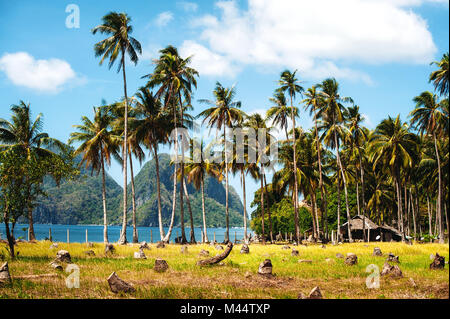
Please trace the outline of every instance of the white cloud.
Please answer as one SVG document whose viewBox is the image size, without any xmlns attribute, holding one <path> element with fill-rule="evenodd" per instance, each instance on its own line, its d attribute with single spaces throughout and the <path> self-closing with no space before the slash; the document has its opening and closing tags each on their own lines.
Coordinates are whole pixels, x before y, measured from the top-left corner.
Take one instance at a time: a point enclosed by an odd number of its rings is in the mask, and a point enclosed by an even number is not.
<svg viewBox="0 0 450 319">
<path fill-rule="evenodd" d="M 425 20 L 408 7 L 422 5 L 426 0 L 344 0 L 340 1 L 330 0 L 311 1 L 307 0 L 248 0 L 248 9 L 240 9 L 234 1 L 220 1 L 215 3 L 220 13 L 216 16 L 210 14 L 201 16 L 191 22 L 191 26 L 200 30 L 200 39 L 196 45 L 209 51 L 210 55 L 218 55 L 238 69 L 244 65 L 251 64 L 257 66 L 298 69 L 303 77 L 318 78 L 329 76 L 352 79 L 371 84 L 369 75 L 349 67 L 349 63 L 375 64 L 396 62 L 405 63 L 429 63 L 433 58 L 436 48 Z M 445 2 L 441 0 L 430 0 L 426 2 Z"/>
<path fill-rule="evenodd" d="M 185 1 L 179 1 L 178 3 L 177 1 L 177 6 L 181 7 L 184 11 L 189 12 L 196 12 L 198 8 L 198 4 L 196 3 Z"/>
<path fill-rule="evenodd" d="M 165 11 L 165 12 L 160 13 L 155 20 L 155 23 L 158 27 L 162 27 L 166 26 L 169 22 L 173 20 L 173 13 L 169 11 Z"/>
<path fill-rule="evenodd" d="M 226 57 L 222 55 L 213 52 L 204 46 L 194 41 L 187 40 L 183 42 L 182 46 L 180 48 L 180 54 L 184 57 L 192 55 L 192 67 L 196 69 L 201 75 L 211 76 L 215 75 L 229 77 L 233 77 L 238 71 L 237 66 L 231 64 L 230 60 Z"/>
<path fill-rule="evenodd" d="M 0 68 L 6 75 L 10 81 L 16 85 L 25 87 L 48 93 L 57 93 L 64 85 L 70 81 L 80 82 L 69 63 L 63 60 L 53 58 L 48 60 L 40 59 L 38 60 L 26 52 L 18 52 L 16 53 L 5 53 L 0 59 Z"/>
</svg>

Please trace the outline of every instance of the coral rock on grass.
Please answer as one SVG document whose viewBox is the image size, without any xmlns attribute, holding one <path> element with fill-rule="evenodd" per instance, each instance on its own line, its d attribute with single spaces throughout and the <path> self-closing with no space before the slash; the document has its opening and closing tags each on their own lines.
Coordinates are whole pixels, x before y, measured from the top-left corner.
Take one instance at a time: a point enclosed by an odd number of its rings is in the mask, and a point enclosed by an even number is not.
<svg viewBox="0 0 450 319">
<path fill-rule="evenodd" d="M 180 251 L 181 251 L 182 254 L 187 254 L 188 252 L 188 247 L 186 246 L 182 246 Z"/>
<path fill-rule="evenodd" d="M 165 246 L 164 242 L 160 241 L 159 241 L 156 246 L 156 248 L 165 248 Z"/>
<path fill-rule="evenodd" d="M 437 253 L 436 254 L 433 261 L 430 265 L 430 269 L 444 269 L 445 265 L 445 257 L 441 256 Z"/>
<path fill-rule="evenodd" d="M 283 245 L 281 249 L 290 249 L 290 246 L 286 245 L 284 245 L 284 247 Z"/>
<path fill-rule="evenodd" d="M 58 248 L 58 243 L 52 243 L 49 248 L 50 249 Z"/>
<path fill-rule="evenodd" d="M 71 257 L 69 252 L 65 250 L 61 250 L 57 252 L 56 256 L 56 260 L 62 262 L 71 263 Z"/>
<path fill-rule="evenodd" d="M 357 255 L 353 253 L 348 253 L 346 257 L 344 262 L 346 262 L 344 263 L 350 266 L 354 265 L 358 263 Z"/>
<path fill-rule="evenodd" d="M 336 256 L 336 258 L 340 258 L 343 259 L 345 256 L 342 254 L 341 253 L 337 253 Z"/>
<path fill-rule="evenodd" d="M 146 241 L 145 241 L 141 243 L 139 247 L 140 250 L 144 250 L 145 249 L 150 250 L 150 248 L 147 243 Z"/>
<path fill-rule="evenodd" d="M 109 243 L 105 245 L 105 249 L 104 251 L 105 255 L 110 255 L 114 254 L 116 250 L 114 246 L 112 246 L 114 245 Z"/>
<path fill-rule="evenodd" d="M 266 259 L 259 265 L 258 274 L 268 277 L 271 277 L 272 275 L 272 264 L 270 259 Z"/>
<path fill-rule="evenodd" d="M 390 265 L 389 263 L 385 262 L 383 268 L 381 272 L 381 276 L 388 276 L 392 278 L 398 278 L 403 277 L 402 271 L 400 269 L 398 265 Z"/>
<path fill-rule="evenodd" d="M 392 262 L 400 263 L 399 262 L 399 256 L 395 256 L 393 253 L 389 253 L 388 256 L 387 261 Z"/>
<path fill-rule="evenodd" d="M 326 249 L 326 246 L 325 245 L 321 245 L 321 248 Z"/>
<path fill-rule="evenodd" d="M 202 249 L 199 254 L 199 256 L 209 256 L 209 251 L 205 250 Z"/>
<path fill-rule="evenodd" d="M 50 263 L 50 265 L 53 269 L 61 271 L 63 270 L 62 264 L 61 266 L 58 262 L 54 261 Z"/>
<path fill-rule="evenodd" d="M 164 272 L 169 268 L 168 263 L 164 260 L 160 258 L 156 258 L 155 263 L 154 270 L 157 272 Z"/>
<path fill-rule="evenodd" d="M 126 293 L 135 292 L 135 288 L 130 284 L 119 278 L 115 272 L 113 272 L 107 279 L 110 288 L 113 293 L 123 292 Z"/>
<path fill-rule="evenodd" d="M 6 261 L 0 268 L 0 287 L 2 287 L 4 285 L 8 285 L 12 283 L 11 277 L 9 271 L 8 263 Z"/>
<path fill-rule="evenodd" d="M 223 246 L 219 245 L 218 244 L 215 248 L 218 250 L 223 250 L 224 249 Z"/>
<path fill-rule="evenodd" d="M 299 251 L 295 249 L 293 249 L 291 253 L 292 256 L 299 256 Z"/>
<path fill-rule="evenodd" d="M 134 258 L 137 259 L 147 259 L 146 255 L 145 254 L 141 248 L 138 252 L 134 252 Z"/>
<path fill-rule="evenodd" d="M 92 250 L 86 250 L 88 251 L 84 251 L 84 254 L 88 256 L 93 256 L 91 257 L 95 256 L 95 252 Z"/>
<path fill-rule="evenodd" d="M 240 252 L 242 254 L 248 254 L 249 252 L 249 246 L 246 244 L 244 244 L 241 249 Z"/>
<path fill-rule="evenodd" d="M 373 251 L 373 256 L 382 256 L 382 252 L 380 248 L 379 247 L 375 247 Z"/>
<path fill-rule="evenodd" d="M 321 292 L 319 287 L 317 286 L 311 290 L 311 291 L 308 296 L 307 296 L 301 292 L 298 295 L 297 299 L 323 299 L 323 296 Z"/>
</svg>

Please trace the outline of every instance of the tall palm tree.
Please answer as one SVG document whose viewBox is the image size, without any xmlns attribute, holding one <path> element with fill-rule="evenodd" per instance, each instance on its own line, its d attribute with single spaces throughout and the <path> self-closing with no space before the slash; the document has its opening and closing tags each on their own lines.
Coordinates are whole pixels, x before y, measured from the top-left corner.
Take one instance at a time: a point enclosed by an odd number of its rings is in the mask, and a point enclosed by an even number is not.
<svg viewBox="0 0 450 319">
<path fill-rule="evenodd" d="M 265 212 L 264 201 L 264 197 L 268 198 L 267 197 L 267 187 L 262 185 L 267 183 L 265 183 L 265 167 L 267 167 L 269 163 L 268 151 L 270 142 L 273 137 L 270 133 L 273 127 L 268 126 L 266 120 L 260 114 L 256 113 L 248 116 L 244 124 L 243 123 L 244 127 L 250 128 L 258 132 L 255 141 L 249 140 L 248 143 L 255 145 L 258 151 L 257 162 L 260 166 L 261 197 L 262 226 L 263 236 L 263 244 L 265 243 L 264 228 L 264 216 Z M 273 243 L 273 230 L 270 209 L 268 209 L 269 232 L 270 240 Z M 258 130 L 262 130 L 265 132 L 264 136 L 259 134 Z M 260 140 L 261 137 L 264 140 Z M 248 146 L 252 148 L 252 145 Z"/>
<path fill-rule="evenodd" d="M 110 166 L 111 162 L 111 156 L 115 157 L 117 160 L 121 161 L 119 153 L 121 137 L 115 134 L 111 127 L 114 119 L 109 113 L 106 107 L 94 107 L 94 120 L 92 121 L 84 115 L 81 119 L 83 125 L 73 125 L 79 131 L 71 133 L 69 143 L 78 142 L 82 144 L 75 150 L 75 155 L 82 154 L 81 166 L 85 162 L 86 168 L 91 167 L 91 176 L 94 171 L 102 174 L 102 190 L 103 218 L 104 228 L 103 233 L 104 243 L 108 243 L 107 222 L 106 184 L 105 175 L 105 164 Z"/>
<path fill-rule="evenodd" d="M 321 211 L 323 212 L 325 221 L 325 236 L 328 236 L 328 229 L 327 206 L 327 198 L 323 183 L 322 163 L 321 152 L 321 147 L 319 139 L 318 124 L 318 112 L 324 104 L 323 96 L 321 95 L 320 91 L 317 90 L 317 86 L 313 86 L 309 88 L 305 94 L 305 99 L 301 102 L 305 104 L 305 110 L 309 110 L 311 116 L 313 113 L 313 117 L 315 129 L 315 137 L 317 152 L 318 161 L 319 177 L 319 187 L 321 191 Z"/>
<path fill-rule="evenodd" d="M 350 134 L 351 146 L 356 152 L 357 157 L 359 166 L 361 186 L 362 207 L 363 217 L 363 237 L 364 241 L 366 240 L 365 225 L 366 210 L 365 189 L 364 176 L 363 153 L 363 147 L 366 143 L 368 138 L 367 130 L 360 124 L 365 120 L 359 111 L 359 106 L 355 105 L 347 109 L 346 120 L 347 121 Z"/>
<path fill-rule="evenodd" d="M 296 142 L 295 133 L 296 129 L 294 109 L 293 104 L 293 100 L 297 94 L 301 95 L 304 89 L 299 83 L 298 79 L 296 78 L 296 74 L 297 70 L 291 72 L 288 70 L 286 70 L 281 73 L 279 82 L 279 90 L 283 92 L 287 92 L 289 94 L 291 105 L 291 118 L 293 129 L 293 157 L 294 171 L 297 171 L 296 165 Z M 294 208 L 295 230 L 296 241 L 299 242 L 300 238 L 300 232 L 298 222 L 299 222 L 298 211 L 298 190 L 297 177 L 294 173 Z"/>
<path fill-rule="evenodd" d="M 48 133 L 42 132 L 43 124 L 42 113 L 38 114 L 33 122 L 30 108 L 30 104 L 20 101 L 19 105 L 11 105 L 12 114 L 11 121 L 0 119 L 0 144 L 0 149 L 15 147 L 20 146 L 28 155 L 30 159 L 32 153 L 43 159 L 55 156 L 57 152 L 65 149 L 65 145 L 57 139 L 49 137 Z M 28 232 L 29 240 L 35 240 L 32 210 L 34 209 L 30 200 L 25 204 L 29 225 Z M 27 185 L 28 199 L 30 199 L 31 194 L 31 185 Z"/>
<path fill-rule="evenodd" d="M 170 45 L 160 51 L 160 56 L 158 60 L 155 60 L 156 66 L 154 72 L 143 77 L 148 79 L 147 87 L 153 88 L 158 87 L 156 94 L 158 98 L 164 98 L 164 108 L 172 108 L 174 123 L 180 123 L 183 127 L 184 111 L 182 96 L 183 95 L 187 105 L 190 105 L 192 89 L 197 86 L 196 77 L 199 73 L 189 66 L 191 62 L 191 56 L 184 58 L 180 57 L 177 48 Z M 183 186 L 181 186 L 180 191 L 181 238 L 181 242 L 184 243 L 187 241 L 185 236 L 184 223 Z M 176 205 L 176 193 L 177 165 L 175 162 L 174 169 L 174 180 L 173 203 L 172 216 L 174 216 Z M 174 148 L 178 162 L 178 132 L 176 126 L 175 131 Z M 181 175 L 184 179 L 184 153 L 183 151 L 180 165 L 181 167 Z M 168 242 L 172 229 L 170 226 L 169 230 L 164 240 Z M 178 118 L 182 121 L 177 121 L 177 113 L 180 112 L 180 116 Z"/>
<path fill-rule="evenodd" d="M 285 131 L 286 140 L 288 140 L 288 120 L 291 115 L 291 107 L 287 106 L 287 102 L 286 97 L 283 91 L 276 90 L 273 96 L 269 99 L 274 105 L 270 108 L 269 108 L 266 114 L 266 120 L 272 120 L 272 125 L 278 126 Z M 299 111 L 297 107 L 294 107 L 294 117 L 298 117 Z"/>
<path fill-rule="evenodd" d="M 193 159 L 197 159 L 199 160 L 194 160 L 187 164 L 185 168 L 186 169 L 187 179 L 188 183 L 192 183 L 196 189 L 200 189 L 201 193 L 202 201 L 202 209 L 203 231 L 202 242 L 208 242 L 206 217 L 205 204 L 205 189 L 204 184 L 205 178 L 209 175 L 213 176 L 214 178 L 221 179 L 220 169 L 216 163 L 210 161 L 203 156 L 204 152 L 209 152 L 209 146 L 205 146 L 203 140 L 199 142 L 194 140 L 193 139 L 193 143 L 199 143 L 194 149 Z"/>
<path fill-rule="evenodd" d="M 341 172 L 346 202 L 346 209 L 348 224 L 349 241 L 352 242 L 350 219 L 350 214 L 348 200 L 347 181 L 342 163 L 339 150 L 340 146 L 340 141 L 345 139 L 348 134 L 347 128 L 343 125 L 344 119 L 343 113 L 346 107 L 341 103 L 349 102 L 353 102 L 351 98 L 347 97 L 341 97 L 339 93 L 339 83 L 333 78 L 326 79 L 318 86 L 320 89 L 324 99 L 324 107 L 319 111 L 319 115 L 322 119 L 323 124 L 320 130 L 324 131 L 322 138 L 328 146 L 336 150 L 336 156 L 337 164 Z"/>
<path fill-rule="evenodd" d="M 147 87 L 141 87 L 136 94 L 135 115 L 133 122 L 133 134 L 135 139 L 143 143 L 153 154 L 153 158 L 155 159 L 157 196 L 158 208 L 158 221 L 161 240 L 165 237 L 162 219 L 161 196 L 160 173 L 159 169 L 158 146 L 161 143 L 167 143 L 169 139 L 169 133 L 173 126 L 173 124 L 169 113 L 164 110 L 160 101 Z"/>
<path fill-rule="evenodd" d="M 443 55 L 440 61 L 435 61 L 431 63 L 436 65 L 439 69 L 432 72 L 429 77 L 429 82 L 433 82 L 436 91 L 438 91 L 441 96 L 443 95 L 448 97 L 449 91 L 449 54 L 448 52 Z"/>
<path fill-rule="evenodd" d="M 129 35 L 133 32 L 133 28 L 130 24 L 132 19 L 125 13 L 110 12 L 102 18 L 102 24 L 92 29 L 93 34 L 99 32 L 108 36 L 107 38 L 95 44 L 94 49 L 96 57 L 102 56 L 100 62 L 100 66 L 106 58 L 109 58 L 109 67 L 110 69 L 120 54 L 120 62 L 117 70 L 119 73 L 122 68 L 123 78 L 125 103 L 124 120 L 124 129 L 123 148 L 122 152 L 124 181 L 123 206 L 123 217 L 122 228 L 118 244 L 127 244 L 126 232 L 127 222 L 127 159 L 128 123 L 128 102 L 125 63 L 125 58 L 127 54 L 129 58 L 136 66 L 139 59 L 137 53 L 142 54 L 141 44 L 134 38 Z"/>
<path fill-rule="evenodd" d="M 227 138 L 227 128 L 232 128 L 237 123 L 241 123 L 243 119 L 243 114 L 240 109 L 241 105 L 241 101 L 234 101 L 235 93 L 236 95 L 235 87 L 227 88 L 223 87 L 221 83 L 216 82 L 216 86 L 213 92 L 215 99 L 215 101 L 204 99 L 199 100 L 199 102 L 209 105 L 210 107 L 200 113 L 197 117 L 204 117 L 202 123 L 208 122 L 209 128 L 216 127 L 219 131 L 223 128 L 224 144 L 224 149 L 226 196 L 225 206 L 226 220 L 226 225 L 225 242 L 229 242 L 229 208 L 228 199 L 229 195 L 228 162 L 229 160 L 227 146 L 228 143 Z"/>
<path fill-rule="evenodd" d="M 405 239 L 405 235 L 403 221 L 403 216 L 401 188 L 401 172 L 403 168 L 408 168 L 412 166 L 413 158 L 413 153 L 418 145 L 417 136 L 410 132 L 408 126 L 400 120 L 399 114 L 394 120 L 390 117 L 386 118 L 377 126 L 370 139 L 371 159 L 374 167 L 379 163 L 384 167 L 389 167 L 392 176 L 394 180 L 397 202 L 397 222 L 398 230 L 402 232 L 403 241 Z"/>
<path fill-rule="evenodd" d="M 442 212 L 441 208 L 442 200 L 442 184 L 440 155 L 438 149 L 437 137 L 442 131 L 442 126 L 439 124 L 443 122 L 444 115 L 441 104 L 439 103 L 436 95 L 428 91 L 426 91 L 417 96 L 413 100 L 416 104 L 415 109 L 410 113 L 412 126 L 416 127 L 422 135 L 425 132 L 433 137 L 437 163 L 438 177 L 437 215 L 439 222 L 439 242 L 444 244 L 444 225 L 442 221 Z"/>
</svg>

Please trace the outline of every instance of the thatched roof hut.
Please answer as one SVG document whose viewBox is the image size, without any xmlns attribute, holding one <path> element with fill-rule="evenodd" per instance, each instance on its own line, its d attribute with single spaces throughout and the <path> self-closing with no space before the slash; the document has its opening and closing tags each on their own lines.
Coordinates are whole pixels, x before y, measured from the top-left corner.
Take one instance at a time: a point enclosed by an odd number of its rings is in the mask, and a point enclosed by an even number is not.
<svg viewBox="0 0 450 319">
<path fill-rule="evenodd" d="M 365 230 L 366 234 L 369 238 L 370 241 L 400 241 L 402 238 L 402 234 L 396 229 L 390 226 L 384 225 L 380 226 L 376 224 L 367 217 L 365 217 L 365 227 L 363 227 L 364 219 L 363 215 L 357 215 L 352 217 L 350 221 L 350 227 L 353 240 L 354 239 L 364 239 L 363 230 Z M 348 239 L 348 221 L 340 227 L 340 231 L 341 235 L 344 239 Z"/>
</svg>

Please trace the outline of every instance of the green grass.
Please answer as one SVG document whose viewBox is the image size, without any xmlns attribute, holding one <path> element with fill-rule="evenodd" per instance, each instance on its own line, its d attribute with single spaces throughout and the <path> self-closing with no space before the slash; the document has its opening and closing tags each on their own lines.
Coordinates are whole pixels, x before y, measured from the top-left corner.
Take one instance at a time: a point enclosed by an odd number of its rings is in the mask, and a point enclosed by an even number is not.
<svg viewBox="0 0 450 319">
<path fill-rule="evenodd" d="M 116 256 L 108 258 L 104 256 L 104 245 L 99 243 L 90 248 L 83 244 L 71 244 L 59 243 L 58 249 L 49 249 L 51 243 L 45 241 L 36 243 L 19 243 L 16 247 L 20 257 L 13 261 L 8 260 L 13 282 L 12 286 L 0 288 L 0 298 L 215 298 L 296 298 L 300 291 L 307 295 L 314 286 L 319 286 L 325 298 L 449 298 L 449 274 L 448 265 L 442 270 L 429 270 L 430 255 L 437 252 L 448 260 L 449 256 L 449 246 L 437 244 L 420 244 L 408 245 L 401 243 L 384 243 L 329 245 L 322 249 L 320 245 L 291 246 L 299 251 L 299 256 L 291 257 L 291 249 L 283 250 L 281 245 L 250 245 L 250 254 L 240 254 L 240 245 L 236 245 L 228 257 L 221 264 L 204 267 L 196 266 L 200 249 L 210 250 L 210 256 L 222 252 L 209 245 L 189 245 L 187 254 L 180 254 L 180 245 L 169 245 L 159 250 L 153 243 L 150 250 L 145 250 L 147 260 L 137 260 L 133 258 L 133 253 L 138 250 L 138 245 L 116 246 Z M 365 272 L 367 265 L 374 264 L 382 268 L 386 257 L 373 257 L 372 253 L 375 246 L 379 246 L 384 254 L 391 252 L 400 256 L 400 267 L 405 277 L 398 279 L 381 279 L 380 289 L 368 289 L 364 283 L 369 274 Z M 63 249 L 68 250 L 72 257 L 72 262 L 80 267 L 80 288 L 66 288 L 65 279 L 69 274 L 65 272 L 56 272 L 49 266 L 49 262 L 54 259 L 57 251 Z M 122 279 L 131 283 L 136 287 L 136 293 L 124 295 L 110 292 L 106 279 L 114 270 Z M 259 264 L 266 258 L 271 259 L 275 278 L 269 279 L 259 276 L 257 272 Z M 358 264 L 353 266 L 345 266 L 343 259 L 336 258 L 336 253 L 346 254 L 352 252 L 358 255 Z M 169 270 L 164 273 L 158 273 L 153 270 L 154 262 L 157 257 L 165 259 L 169 265 Z M 19 276 L 44 274 L 57 273 L 57 277 L 44 277 L 29 279 L 14 278 Z M 96 253 L 96 257 L 88 257 L 83 252 L 91 249 Z M 312 263 L 299 263 L 298 259 L 310 259 Z M 411 285 L 409 278 L 413 278 L 417 287 Z M 4 244 L 0 244 L 0 251 L 4 250 Z"/>
</svg>

